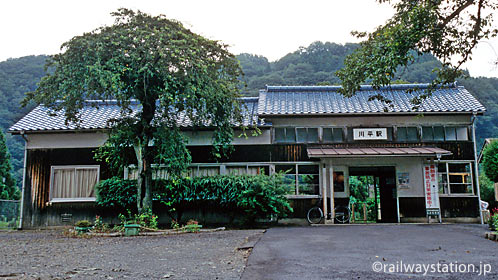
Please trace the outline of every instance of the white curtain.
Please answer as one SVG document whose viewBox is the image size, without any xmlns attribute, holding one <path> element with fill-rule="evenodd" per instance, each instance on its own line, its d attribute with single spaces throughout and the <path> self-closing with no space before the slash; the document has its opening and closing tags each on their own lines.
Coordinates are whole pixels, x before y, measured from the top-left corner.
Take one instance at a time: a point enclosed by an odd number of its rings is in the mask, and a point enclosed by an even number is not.
<svg viewBox="0 0 498 280">
<path fill-rule="evenodd" d="M 214 167 L 199 167 L 198 174 L 197 172 L 197 177 L 206 176 L 212 176 L 219 175 L 220 173 L 220 167 L 218 166 Z"/>
<path fill-rule="evenodd" d="M 243 175 L 247 173 L 247 168 L 244 166 L 227 166 L 226 169 L 227 173 L 233 175 Z"/>
<path fill-rule="evenodd" d="M 75 195 L 74 191 L 75 175 L 74 169 L 54 169 L 53 181 L 52 198 L 71 198 Z"/>
<path fill-rule="evenodd" d="M 98 182 L 98 168 L 58 168 L 53 170 L 53 180 L 51 198 L 86 198 L 95 196 L 94 187 Z"/>
<path fill-rule="evenodd" d="M 76 197 L 93 197 L 95 196 L 94 191 L 94 187 L 97 183 L 98 177 L 98 169 L 76 169 L 76 172 L 77 184 L 75 188 L 76 190 Z"/>
</svg>

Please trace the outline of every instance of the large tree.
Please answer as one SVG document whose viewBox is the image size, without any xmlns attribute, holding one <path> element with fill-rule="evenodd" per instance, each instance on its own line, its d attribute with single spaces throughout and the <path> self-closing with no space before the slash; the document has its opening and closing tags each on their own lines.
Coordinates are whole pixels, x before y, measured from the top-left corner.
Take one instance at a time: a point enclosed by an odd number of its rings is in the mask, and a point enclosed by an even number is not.
<svg viewBox="0 0 498 280">
<path fill-rule="evenodd" d="M 115 23 L 111 26 L 105 26 L 73 38 L 61 46 L 61 53 L 52 56 L 46 66 L 54 70 L 42 79 L 36 91 L 28 93 L 26 101 L 34 100 L 64 114 L 67 122 L 80 123 L 78 111 L 87 105 L 100 106 L 98 102 L 87 103 L 88 99 L 106 100 L 115 99 L 121 108 L 122 117 L 109 124 L 112 129 L 110 137 L 103 150 L 109 162 L 114 166 L 124 164 L 123 157 L 125 148 L 133 147 L 138 169 L 138 187 L 137 206 L 139 213 L 152 208 L 152 164 L 159 163 L 167 170 L 170 176 L 179 175 L 188 163 L 190 157 L 180 130 L 182 124 L 197 127 L 206 125 L 214 128 L 213 141 L 216 157 L 229 149 L 233 134 L 232 124 L 240 119 L 240 108 L 237 85 L 241 72 L 238 62 L 223 43 L 207 39 L 188 30 L 180 22 L 167 19 L 164 15 L 155 16 L 127 9 L 120 9 L 114 13 Z"/>
<path fill-rule="evenodd" d="M 5 137 L 4 133 L 0 129 L 0 199 L 16 200 L 20 199 L 20 192 L 17 186 L 16 187 L 16 182 L 11 173 L 12 170 L 10 153 L 9 152 L 6 144 Z"/>
<path fill-rule="evenodd" d="M 343 93 L 349 96 L 354 94 L 365 81 L 376 87 L 389 85 L 396 75 L 396 71 L 414 62 L 417 55 L 427 53 L 431 54 L 441 61 L 442 65 L 434 69 L 437 75 L 431 84 L 433 88 L 440 84 L 448 84 L 453 82 L 465 72 L 461 68 L 464 63 L 471 59 L 472 52 L 480 41 L 488 38 L 497 36 L 498 30 L 493 24 L 493 15 L 498 6 L 497 0 L 456 0 L 452 1 L 438 0 L 423 0 L 419 1 L 407 0 L 394 1 L 384 0 L 376 0 L 380 3 L 388 2 L 393 5 L 395 12 L 394 16 L 372 33 L 358 32 L 353 32 L 357 37 L 367 39 L 361 43 L 361 47 L 346 58 L 344 68 L 337 72 L 343 86 Z"/>
</svg>

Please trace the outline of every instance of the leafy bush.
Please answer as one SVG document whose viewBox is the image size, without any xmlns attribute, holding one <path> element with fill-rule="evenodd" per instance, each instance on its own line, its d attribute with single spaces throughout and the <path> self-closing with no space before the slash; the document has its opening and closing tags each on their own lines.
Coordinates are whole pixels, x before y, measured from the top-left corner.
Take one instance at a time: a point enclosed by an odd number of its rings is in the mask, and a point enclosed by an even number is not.
<svg viewBox="0 0 498 280">
<path fill-rule="evenodd" d="M 179 222 L 183 212 L 190 210 L 208 210 L 215 209 L 225 213 L 229 213 L 234 217 L 240 214 L 249 224 L 259 218 L 267 218 L 272 215 L 276 215 L 282 217 L 293 210 L 285 196 L 287 190 L 282 184 L 282 175 L 264 175 L 253 176 L 245 175 L 239 176 L 229 175 L 219 175 L 221 176 L 186 178 L 175 180 L 156 180 L 153 192 L 153 199 L 167 206 L 170 212 L 176 214 L 175 220 Z M 136 181 L 125 180 L 115 177 L 100 183 L 97 187 L 97 202 L 100 206 L 129 208 L 134 205 L 136 193 Z"/>
<path fill-rule="evenodd" d="M 92 225 L 92 223 L 90 221 L 86 220 L 80 220 L 76 222 L 75 225 L 77 227 L 91 227 Z"/>
<path fill-rule="evenodd" d="M 202 225 L 199 225 L 198 221 L 192 219 L 187 222 L 188 223 L 184 226 L 184 230 L 188 232 L 199 232 L 202 227 Z"/>
<path fill-rule="evenodd" d="M 488 222 L 489 228 L 492 230 L 497 230 L 498 228 L 498 208 L 494 208 L 491 212 L 491 214 L 490 218 Z"/>
<path fill-rule="evenodd" d="M 97 185 L 96 189 L 97 201 L 98 205 L 109 207 L 121 207 L 127 209 L 132 205 L 136 203 L 136 197 L 137 189 L 136 182 L 132 180 L 125 180 L 118 177 L 114 177 L 102 181 Z"/>
<path fill-rule="evenodd" d="M 492 141 L 489 145 L 487 145 L 483 153 L 483 168 L 486 175 L 490 180 L 494 182 L 498 182 L 498 141 L 494 140 L 496 141 Z"/>
<path fill-rule="evenodd" d="M 138 224 L 142 227 L 148 228 L 151 229 L 157 229 L 158 227 L 157 216 L 150 210 L 144 213 L 136 214 L 133 215 L 129 209 L 127 211 L 127 216 L 120 214 L 119 213 L 118 217 L 120 220 L 122 225 L 131 224 Z"/>
</svg>

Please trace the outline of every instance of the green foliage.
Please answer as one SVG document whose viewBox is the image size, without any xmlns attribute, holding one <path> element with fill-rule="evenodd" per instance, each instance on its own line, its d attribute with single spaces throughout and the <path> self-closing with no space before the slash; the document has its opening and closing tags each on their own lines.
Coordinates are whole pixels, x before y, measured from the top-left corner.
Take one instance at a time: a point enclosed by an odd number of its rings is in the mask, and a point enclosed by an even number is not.
<svg viewBox="0 0 498 280">
<path fill-rule="evenodd" d="M 187 222 L 187 223 L 183 228 L 185 231 L 190 232 L 199 232 L 202 227 L 202 225 L 199 225 L 198 221 L 192 219 Z"/>
<path fill-rule="evenodd" d="M 488 144 L 483 152 L 483 161 L 482 165 L 486 176 L 487 177 L 492 181 L 494 182 L 498 182 L 498 141 L 495 140 Z"/>
<path fill-rule="evenodd" d="M 92 230 L 94 232 L 103 233 L 107 233 L 111 231 L 111 229 L 108 224 L 104 223 L 102 217 L 101 217 L 97 215 L 95 218 L 94 224 Z"/>
<path fill-rule="evenodd" d="M 92 223 L 90 221 L 86 220 L 80 220 L 76 222 L 75 225 L 77 227 L 91 227 L 92 225 Z"/>
<path fill-rule="evenodd" d="M 354 95 L 362 83 L 367 81 L 376 87 L 389 85 L 394 80 L 399 67 L 406 67 L 415 61 L 414 51 L 418 54 L 431 54 L 442 62 L 442 65 L 433 69 L 436 76 L 430 83 L 433 87 L 439 84 L 450 84 L 465 73 L 460 68 L 463 63 L 469 60 L 474 49 L 479 41 L 498 35 L 498 29 L 493 24 L 493 12 L 498 6 L 492 1 L 419 1 L 403 0 L 394 2 L 381 0 L 378 2 L 390 2 L 395 10 L 394 16 L 372 33 L 368 34 L 364 32 L 353 32 L 357 37 L 366 39 L 357 50 L 346 58 L 344 68 L 336 73 L 341 80 L 344 95 L 349 96 Z M 427 95 L 431 94 L 429 89 Z"/>
<path fill-rule="evenodd" d="M 150 229 L 157 229 L 158 227 L 157 217 L 150 209 L 141 213 L 137 214 L 132 214 L 131 210 L 127 209 L 127 216 L 123 215 L 124 214 L 119 214 L 118 217 L 121 222 L 121 225 L 133 224 L 137 224 L 141 226 L 142 227 Z"/>
<path fill-rule="evenodd" d="M 486 175 L 481 172 L 480 171 L 479 180 L 480 194 L 481 200 L 485 201 L 491 204 L 490 205 L 490 206 L 495 203 L 495 199 L 494 186 L 493 182 L 486 177 Z"/>
<path fill-rule="evenodd" d="M 5 132 L 14 122 L 18 120 L 34 107 L 33 103 L 24 108 L 19 105 L 21 101 L 25 96 L 25 92 L 35 90 L 41 77 L 45 75 L 44 66 L 47 56 L 39 55 L 41 56 L 29 56 L 7 60 L 0 62 L 0 129 Z M 12 156 L 11 162 L 13 167 L 13 175 L 17 182 L 19 187 L 22 180 L 22 173 L 24 153 L 24 141 L 21 137 L 6 135 L 7 145 Z"/>
<path fill-rule="evenodd" d="M 10 158 L 10 154 L 5 141 L 5 137 L 2 131 L 0 131 L 0 199 L 13 200 L 19 200 L 21 196 L 19 189 L 16 185 L 15 179 L 13 177 L 11 173 L 12 169 Z"/>
<path fill-rule="evenodd" d="M 187 178 L 157 181 L 153 193 L 154 200 L 158 201 L 166 205 L 171 212 L 177 215 L 175 220 L 179 222 L 183 212 L 190 210 L 204 209 L 209 210 L 215 209 L 222 212 L 243 216 L 249 223 L 258 218 L 266 218 L 272 215 L 284 216 L 292 210 L 288 201 L 285 197 L 286 189 L 281 183 L 281 175 L 237 176 L 228 175 L 222 176 Z M 136 195 L 133 181 L 127 181 L 117 178 L 112 178 L 102 181 L 97 187 L 97 204 L 106 207 L 117 207 L 128 208 L 132 207 L 132 201 L 128 198 Z"/>
<path fill-rule="evenodd" d="M 491 213 L 490 218 L 488 222 L 489 228 L 492 230 L 497 230 L 498 228 L 498 208 L 495 208 L 491 210 Z"/>
<path fill-rule="evenodd" d="M 136 189 L 136 181 L 128 180 L 124 180 L 118 177 L 113 177 L 106 180 L 102 180 L 96 187 L 97 204 L 102 206 L 111 207 L 120 207 L 126 209 L 130 207 L 135 203 L 137 190 Z"/>
<path fill-rule="evenodd" d="M 28 93 L 24 102 L 42 103 L 55 111 L 63 112 L 67 123 L 80 123 L 78 111 L 87 105 L 87 99 L 100 100 L 116 99 L 124 115 L 109 124 L 112 132 L 106 147 L 111 147 L 99 155 L 112 157 L 106 160 L 115 168 L 122 158 L 114 151 L 126 147 L 133 147 L 138 167 L 137 206 L 140 212 L 152 208 L 151 191 L 152 175 L 151 166 L 157 158 L 166 163 L 165 167 L 170 175 L 179 173 L 177 167 L 185 167 L 189 158 L 183 139 L 178 131 L 186 119 L 195 127 L 208 125 L 213 127 L 213 155 L 218 157 L 230 151 L 233 134 L 232 126 L 234 121 L 241 123 L 241 110 L 238 98 L 238 78 L 241 74 L 239 63 L 223 43 L 207 39 L 188 30 L 180 22 L 168 19 L 163 15 L 155 16 L 122 8 L 112 14 L 115 18 L 115 23 L 75 37 L 62 45 L 62 52 L 51 57 L 46 66 L 54 69 L 53 73 L 43 77 L 35 91 Z M 140 105 L 140 111 L 133 114 L 132 106 Z M 149 147 L 150 142 L 158 143 L 157 147 Z M 98 107 L 100 103 L 94 102 L 92 106 Z M 127 162 L 120 162 L 123 167 Z"/>
</svg>

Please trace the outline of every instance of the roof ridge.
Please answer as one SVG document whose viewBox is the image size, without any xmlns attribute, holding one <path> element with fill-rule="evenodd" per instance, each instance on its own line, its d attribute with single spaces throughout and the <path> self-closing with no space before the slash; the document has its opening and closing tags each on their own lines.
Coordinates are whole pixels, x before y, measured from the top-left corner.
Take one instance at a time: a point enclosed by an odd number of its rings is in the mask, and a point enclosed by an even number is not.
<svg viewBox="0 0 498 280">
<path fill-rule="evenodd" d="M 315 85 L 303 86 L 276 86 L 266 85 L 266 89 L 262 91 L 271 92 L 324 92 L 339 91 L 343 87 L 338 85 L 326 86 L 319 86 Z M 372 85 L 360 85 L 360 91 L 383 90 L 396 90 L 419 89 L 427 89 L 432 85 L 428 83 L 420 83 L 418 84 L 393 84 L 386 86 L 382 86 L 377 88 Z M 453 88 L 460 87 L 455 83 L 445 85 L 439 85 L 435 88 Z"/>
</svg>

